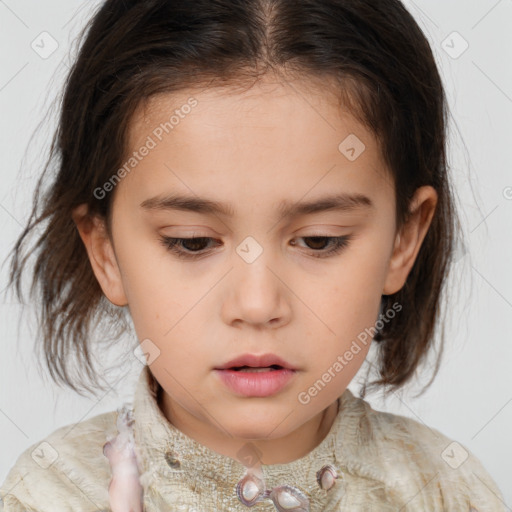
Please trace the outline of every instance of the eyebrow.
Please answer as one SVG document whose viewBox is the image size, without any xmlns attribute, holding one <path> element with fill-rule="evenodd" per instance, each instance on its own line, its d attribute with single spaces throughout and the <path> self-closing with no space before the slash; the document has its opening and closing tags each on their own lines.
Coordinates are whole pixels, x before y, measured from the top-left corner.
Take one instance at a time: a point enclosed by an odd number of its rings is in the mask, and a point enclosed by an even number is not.
<svg viewBox="0 0 512 512">
<path fill-rule="evenodd" d="M 344 193 L 324 197 L 312 201 L 295 203 L 287 201 L 282 201 L 278 209 L 278 214 L 283 218 L 288 218 L 334 210 L 339 211 L 349 211 L 374 209 L 375 205 L 370 198 L 362 194 L 352 194 Z M 222 203 L 214 200 L 192 196 L 173 194 L 175 195 L 159 196 L 153 197 L 142 202 L 140 206 L 147 211 L 170 210 L 178 210 L 192 212 L 201 214 L 220 215 L 233 218 L 234 212 L 232 205 Z"/>
</svg>

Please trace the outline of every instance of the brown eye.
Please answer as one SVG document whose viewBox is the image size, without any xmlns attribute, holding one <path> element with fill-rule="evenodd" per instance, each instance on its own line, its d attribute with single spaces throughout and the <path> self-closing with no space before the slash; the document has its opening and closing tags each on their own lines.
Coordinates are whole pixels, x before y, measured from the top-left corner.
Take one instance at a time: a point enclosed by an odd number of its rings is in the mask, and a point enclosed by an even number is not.
<svg viewBox="0 0 512 512">
<path fill-rule="evenodd" d="M 312 249 L 317 250 L 323 250 L 328 246 L 331 239 L 328 237 L 304 237 L 304 240 L 308 240 L 310 241 L 306 244 Z"/>
<path fill-rule="evenodd" d="M 189 251 L 194 252 L 204 250 L 205 246 L 205 240 L 206 242 L 210 239 L 202 237 L 204 238 L 195 238 L 179 239 L 182 247 Z M 207 242 L 206 245 L 207 247 Z"/>
<path fill-rule="evenodd" d="M 313 257 L 323 258 L 324 257 L 332 256 L 339 253 L 347 246 L 352 238 L 351 234 L 346 236 L 334 237 L 322 236 L 300 237 L 307 242 L 307 246 L 312 250 L 310 252 Z M 330 249 L 326 250 L 325 249 L 330 246 Z"/>
<path fill-rule="evenodd" d="M 202 255 L 209 251 L 205 248 L 208 246 L 208 241 L 213 240 L 212 238 L 204 237 L 182 238 L 173 238 L 163 236 L 160 240 L 162 244 L 165 248 L 174 253 L 180 258 L 189 259 L 193 259 Z"/>
<path fill-rule="evenodd" d="M 187 259 L 192 260 L 207 254 L 210 250 L 207 243 L 215 239 L 207 237 L 179 238 L 163 237 L 160 238 L 162 245 L 181 259 Z M 351 235 L 336 237 L 320 236 L 300 237 L 307 242 L 306 246 L 310 249 L 310 253 L 313 257 L 322 258 L 332 256 L 337 254 L 343 250 L 349 243 L 351 239 Z"/>
</svg>

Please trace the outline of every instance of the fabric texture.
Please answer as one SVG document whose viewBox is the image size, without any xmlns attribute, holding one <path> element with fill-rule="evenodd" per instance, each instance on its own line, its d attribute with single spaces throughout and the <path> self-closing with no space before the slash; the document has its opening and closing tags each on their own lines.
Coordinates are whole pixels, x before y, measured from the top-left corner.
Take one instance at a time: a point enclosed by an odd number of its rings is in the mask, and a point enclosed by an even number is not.
<svg viewBox="0 0 512 512">
<path fill-rule="evenodd" d="M 134 450 L 126 456 L 136 461 L 143 498 L 142 510 L 146 512 L 168 511 L 173 512 L 272 512 L 289 510 L 299 512 L 387 512 L 506 512 L 507 508 L 499 489 L 477 458 L 462 445 L 451 440 L 438 431 L 409 418 L 374 410 L 366 401 L 354 396 L 348 388 L 338 399 L 338 413 L 329 432 L 319 445 L 303 457 L 286 464 L 258 465 L 249 443 L 240 453 L 240 461 L 213 451 L 189 437 L 169 423 L 160 409 L 158 399 L 161 389 L 146 365 L 140 375 L 132 404 L 125 404 L 116 411 L 99 415 L 79 423 L 60 428 L 22 453 L 0 488 L 0 512 L 36 512 L 128 512 L 138 510 L 125 503 L 113 506 L 110 500 L 114 490 L 111 484 L 124 475 L 132 483 L 131 494 L 138 496 L 132 470 L 110 464 L 111 447 L 121 438 L 127 441 L 121 447 L 131 446 Z M 258 492 L 258 497 L 252 508 L 241 502 L 239 495 L 247 501 Z M 246 485 L 236 487 L 244 477 Z"/>
</svg>

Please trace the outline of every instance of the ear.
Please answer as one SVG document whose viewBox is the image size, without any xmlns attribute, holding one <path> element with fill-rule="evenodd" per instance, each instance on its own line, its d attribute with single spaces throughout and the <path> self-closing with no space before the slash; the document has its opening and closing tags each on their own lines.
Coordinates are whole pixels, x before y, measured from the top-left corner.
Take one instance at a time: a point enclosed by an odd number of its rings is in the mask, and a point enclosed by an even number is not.
<svg viewBox="0 0 512 512">
<path fill-rule="evenodd" d="M 417 189 L 415 194 L 411 201 L 409 211 L 409 218 L 400 231 L 396 236 L 393 252 L 390 260 L 388 272 L 382 294 L 389 295 L 396 293 L 403 287 L 415 261 L 424 239 L 430 226 L 436 208 L 438 196 L 436 190 L 430 186 L 424 186 Z"/>
<path fill-rule="evenodd" d="M 110 302 L 119 306 L 124 306 L 128 303 L 122 283 L 120 270 L 117 261 L 112 243 L 108 235 L 104 219 L 94 216 L 88 215 L 88 208 L 86 204 L 83 204 L 73 210 L 72 217 L 76 225 L 82 240 L 86 248 L 93 271 L 104 293 Z"/>
</svg>

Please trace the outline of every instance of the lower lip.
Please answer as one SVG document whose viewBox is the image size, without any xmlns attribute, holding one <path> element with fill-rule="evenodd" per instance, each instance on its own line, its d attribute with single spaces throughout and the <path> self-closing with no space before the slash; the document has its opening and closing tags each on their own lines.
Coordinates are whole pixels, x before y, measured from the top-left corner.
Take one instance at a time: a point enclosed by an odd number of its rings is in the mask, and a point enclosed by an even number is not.
<svg viewBox="0 0 512 512">
<path fill-rule="evenodd" d="M 261 372 L 243 372 L 229 369 L 223 370 L 215 369 L 217 373 L 226 386 L 239 395 L 250 397 L 264 397 L 272 395 L 283 389 L 292 378 L 296 372 L 295 370 L 285 369 Z"/>
</svg>

